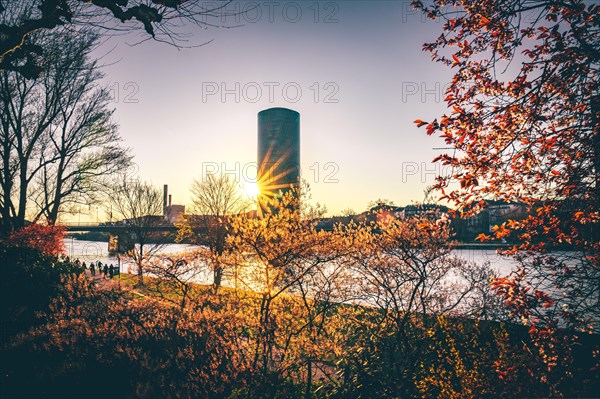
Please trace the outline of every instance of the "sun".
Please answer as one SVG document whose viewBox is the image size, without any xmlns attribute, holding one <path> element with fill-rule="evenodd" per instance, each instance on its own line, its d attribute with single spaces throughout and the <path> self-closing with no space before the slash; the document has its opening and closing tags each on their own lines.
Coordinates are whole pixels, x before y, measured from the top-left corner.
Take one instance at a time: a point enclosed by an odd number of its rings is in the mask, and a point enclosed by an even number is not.
<svg viewBox="0 0 600 399">
<path fill-rule="evenodd" d="M 245 195 L 245 196 L 251 199 L 255 199 L 259 196 L 260 192 L 259 186 L 258 186 L 257 182 L 244 182 L 243 187 L 243 191 Z"/>
</svg>

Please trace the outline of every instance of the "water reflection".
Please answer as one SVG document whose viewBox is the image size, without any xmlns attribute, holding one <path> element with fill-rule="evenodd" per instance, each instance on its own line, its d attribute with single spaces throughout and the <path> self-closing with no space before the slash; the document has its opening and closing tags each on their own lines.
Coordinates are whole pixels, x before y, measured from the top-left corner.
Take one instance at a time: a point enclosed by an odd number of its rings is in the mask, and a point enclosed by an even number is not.
<svg viewBox="0 0 600 399">
<path fill-rule="evenodd" d="M 87 264 L 98 261 L 105 263 L 117 265 L 118 261 L 116 256 L 108 253 L 108 243 L 74 239 L 76 238 L 65 238 L 65 249 L 68 255 L 73 259 L 79 259 Z M 499 275 L 505 275 L 509 273 L 513 270 L 516 264 L 512 258 L 497 254 L 495 250 L 489 249 L 457 249 L 452 252 L 460 258 L 479 264 L 489 262 L 491 268 Z M 172 253 L 180 253 L 195 250 L 198 246 L 186 244 L 168 244 L 163 246 L 158 252 L 163 254 Z M 206 284 L 212 284 L 212 273 L 208 265 L 202 264 L 198 264 L 198 274 L 194 276 L 194 280 L 199 283 Z M 239 284 L 241 276 L 236 276 L 232 275 L 224 276 L 223 285 L 234 287 Z M 135 265 L 130 261 L 121 256 L 121 271 L 134 273 Z"/>
</svg>

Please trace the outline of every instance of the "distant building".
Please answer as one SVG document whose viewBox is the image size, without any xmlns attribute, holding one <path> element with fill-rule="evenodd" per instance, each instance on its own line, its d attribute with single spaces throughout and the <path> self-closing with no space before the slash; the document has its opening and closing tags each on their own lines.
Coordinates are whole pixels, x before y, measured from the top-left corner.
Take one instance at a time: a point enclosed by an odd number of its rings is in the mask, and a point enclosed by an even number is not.
<svg viewBox="0 0 600 399">
<path fill-rule="evenodd" d="M 441 205 L 433 204 L 424 204 L 408 205 L 404 207 L 380 203 L 361 214 L 352 217 L 349 219 L 359 222 L 381 221 L 382 220 L 391 217 L 398 219 L 407 219 L 418 216 L 433 219 L 439 219 L 443 214 L 448 213 L 449 208 Z"/>
<path fill-rule="evenodd" d="M 168 205 L 165 209 L 165 213 L 164 218 L 169 224 L 173 224 L 179 220 L 181 216 L 185 213 L 185 206 L 183 205 Z"/>
<path fill-rule="evenodd" d="M 514 202 L 490 201 L 486 201 L 486 209 L 489 215 L 489 224 L 488 231 L 492 230 L 493 226 L 501 224 L 510 219 L 519 219 L 525 216 L 528 207 L 524 203 Z"/>
<path fill-rule="evenodd" d="M 484 207 L 478 212 L 472 215 L 463 217 L 457 217 L 452 220 L 452 225 L 458 239 L 462 241 L 469 241 L 474 240 L 481 233 L 487 234 L 493 231 L 493 227 L 501 224 L 511 219 L 516 220 L 524 218 L 527 214 L 527 207 L 524 203 L 489 200 L 484 202 Z"/>
<path fill-rule="evenodd" d="M 443 214 L 448 213 L 449 208 L 445 206 L 434 204 L 418 204 L 416 205 L 408 205 L 402 209 L 400 217 L 406 219 L 411 218 L 417 216 L 425 216 L 435 218 L 439 218 Z"/>
<path fill-rule="evenodd" d="M 163 190 L 163 216 L 165 221 L 170 224 L 173 224 L 179 220 L 181 216 L 185 213 L 185 205 L 174 205 L 171 203 L 172 197 L 168 192 L 168 186 L 169 185 L 165 184 Z"/>
</svg>

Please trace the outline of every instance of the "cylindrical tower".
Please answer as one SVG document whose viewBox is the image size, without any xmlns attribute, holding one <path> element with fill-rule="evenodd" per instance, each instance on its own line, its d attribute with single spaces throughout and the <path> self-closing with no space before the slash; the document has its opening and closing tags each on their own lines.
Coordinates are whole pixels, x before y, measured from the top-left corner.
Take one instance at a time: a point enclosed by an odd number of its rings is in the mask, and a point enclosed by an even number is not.
<svg viewBox="0 0 600 399">
<path fill-rule="evenodd" d="M 284 108 L 272 108 L 258 112 L 258 174 L 257 179 L 261 195 L 271 197 L 285 193 L 292 187 L 298 187 L 300 182 L 300 116 L 298 112 Z"/>
</svg>

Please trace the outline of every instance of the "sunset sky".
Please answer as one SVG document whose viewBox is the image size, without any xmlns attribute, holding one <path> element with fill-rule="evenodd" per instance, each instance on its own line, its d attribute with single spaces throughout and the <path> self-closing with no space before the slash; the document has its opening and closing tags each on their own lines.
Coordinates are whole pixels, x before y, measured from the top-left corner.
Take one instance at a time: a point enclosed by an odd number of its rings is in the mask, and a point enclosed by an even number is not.
<svg viewBox="0 0 600 399">
<path fill-rule="evenodd" d="M 385 197 L 400 205 L 422 200 L 424 187 L 433 183 L 436 170 L 431 161 L 440 151 L 432 148 L 445 146 L 440 139 L 427 136 L 411 122 L 418 118 L 427 120 L 444 113 L 443 90 L 450 77 L 448 69 L 430 61 L 429 55 L 421 50 L 423 42 L 432 40 L 441 33 L 441 23 L 429 22 L 411 9 L 409 2 L 397 1 L 276 1 L 272 2 L 234 2 L 227 9 L 232 12 L 247 10 L 247 15 L 209 20 L 212 24 L 243 25 L 232 29 L 186 27 L 180 30 L 190 33 L 189 46 L 213 40 L 202 47 L 183 49 L 152 41 L 132 46 L 138 39 L 133 35 L 112 38 L 99 49 L 107 81 L 114 90 L 115 119 L 127 146 L 132 148 L 137 168 L 136 174 L 160 187 L 168 183 L 175 204 L 187 204 L 190 199 L 189 189 L 193 179 L 214 168 L 233 174 L 241 181 L 254 178 L 257 136 L 257 112 L 272 107 L 287 107 L 301 114 L 301 149 L 302 175 L 311 185 L 314 200 L 327 206 L 330 216 L 350 207 L 359 212 L 365 210 L 369 201 Z"/>
</svg>

